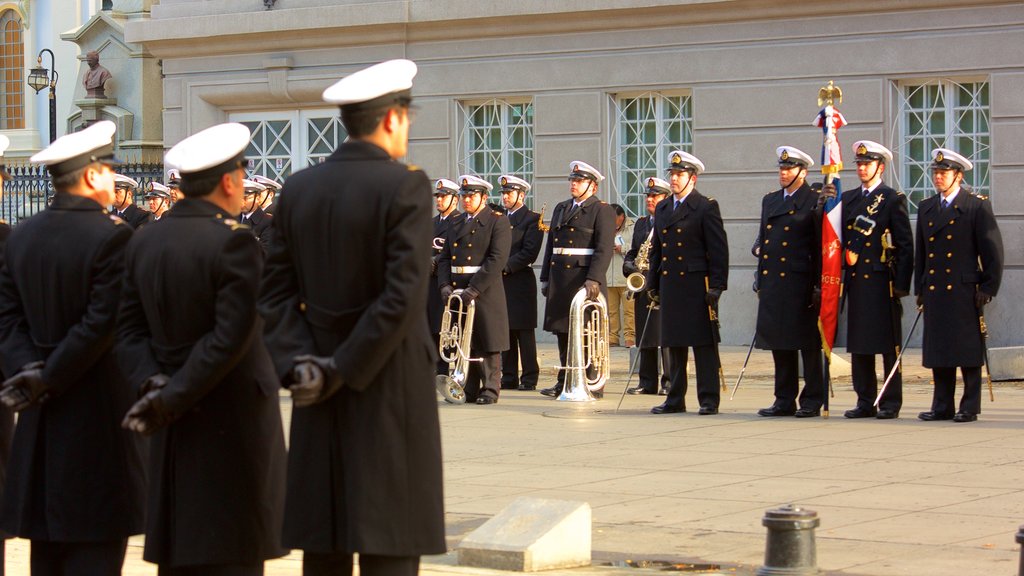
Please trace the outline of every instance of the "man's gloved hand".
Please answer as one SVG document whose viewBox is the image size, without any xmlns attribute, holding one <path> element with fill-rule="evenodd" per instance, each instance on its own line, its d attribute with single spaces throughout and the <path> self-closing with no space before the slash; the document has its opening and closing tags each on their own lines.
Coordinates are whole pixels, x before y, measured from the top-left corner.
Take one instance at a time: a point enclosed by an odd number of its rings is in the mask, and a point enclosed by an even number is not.
<svg viewBox="0 0 1024 576">
<path fill-rule="evenodd" d="M 542 296 L 547 297 L 548 295 L 549 286 L 549 282 L 544 281 L 540 283 L 540 289 Z"/>
<path fill-rule="evenodd" d="M 153 390 L 163 389 L 170 382 L 170 377 L 162 373 L 158 373 L 146 379 L 141 385 L 138 396 L 140 398 Z"/>
<path fill-rule="evenodd" d="M 587 279 L 584 284 L 584 287 L 586 291 L 586 299 L 596 301 L 600 293 L 600 284 L 593 280 Z"/>
<path fill-rule="evenodd" d="M 480 295 L 479 291 L 474 287 L 470 286 L 463 290 L 460 296 L 464 304 L 468 306 L 471 303 L 477 299 Z"/>
<path fill-rule="evenodd" d="M 657 289 L 651 288 L 646 291 L 646 295 L 649 301 L 655 305 L 655 306 L 660 305 L 660 294 Z"/>
<path fill-rule="evenodd" d="M 48 388 L 42 378 L 43 362 L 34 362 L 25 365 L 17 374 L 3 382 L 0 392 L 0 403 L 13 411 L 21 411 L 35 404 L 44 402 L 48 397 Z"/>
<path fill-rule="evenodd" d="M 977 290 L 975 294 L 975 304 L 976 308 L 980 309 L 987 304 L 992 301 L 992 296 L 989 295 L 981 290 Z"/>
<path fill-rule="evenodd" d="M 326 357 L 310 355 L 295 356 L 293 371 L 293 384 L 289 387 L 292 397 L 294 407 L 306 407 L 326 399 L 336 393 L 343 385 L 332 357 Z"/>
<path fill-rule="evenodd" d="M 830 182 L 830 183 L 823 185 L 820 196 L 824 198 L 833 198 L 836 196 L 837 192 L 835 184 Z"/>
<path fill-rule="evenodd" d="M 923 306 L 924 301 L 923 299 L 923 295 L 919 294 L 916 298 L 916 304 L 918 308 L 924 307 Z"/>
<path fill-rule="evenodd" d="M 898 299 L 902 299 L 910 294 L 906 291 L 894 288 L 893 291 L 893 296 Z"/>
<path fill-rule="evenodd" d="M 164 402 L 162 389 L 154 389 L 142 396 L 129 410 L 122 422 L 122 428 L 145 435 L 149 435 L 173 421 L 174 416 Z"/>
<path fill-rule="evenodd" d="M 716 288 L 709 288 L 706 293 L 705 298 L 707 305 L 713 307 L 711 308 L 717 307 L 722 291 Z"/>
<path fill-rule="evenodd" d="M 451 284 L 447 284 L 440 288 L 440 294 L 444 303 L 448 300 L 454 291 L 454 289 Z"/>
<path fill-rule="evenodd" d="M 628 276 L 631 274 L 639 272 L 639 271 L 635 264 L 635 261 L 631 259 L 626 259 L 628 260 L 624 260 L 622 267 L 622 272 L 624 276 Z"/>
<path fill-rule="evenodd" d="M 813 309 L 820 307 L 821 301 L 821 288 L 816 286 L 812 290 L 810 301 L 808 308 Z"/>
</svg>

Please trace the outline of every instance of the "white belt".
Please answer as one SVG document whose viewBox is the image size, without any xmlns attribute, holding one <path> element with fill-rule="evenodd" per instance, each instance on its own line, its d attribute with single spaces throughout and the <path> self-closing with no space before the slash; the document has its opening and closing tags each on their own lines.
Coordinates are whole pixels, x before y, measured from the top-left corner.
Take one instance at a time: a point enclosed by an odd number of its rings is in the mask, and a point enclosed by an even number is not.
<svg viewBox="0 0 1024 576">
<path fill-rule="evenodd" d="M 452 273 L 457 274 L 473 274 L 481 270 L 481 266 L 453 266 L 452 269 Z"/>
<path fill-rule="evenodd" d="M 585 256 L 594 255 L 594 248 L 557 248 L 557 247 L 553 249 L 553 254 L 558 255 Z"/>
</svg>

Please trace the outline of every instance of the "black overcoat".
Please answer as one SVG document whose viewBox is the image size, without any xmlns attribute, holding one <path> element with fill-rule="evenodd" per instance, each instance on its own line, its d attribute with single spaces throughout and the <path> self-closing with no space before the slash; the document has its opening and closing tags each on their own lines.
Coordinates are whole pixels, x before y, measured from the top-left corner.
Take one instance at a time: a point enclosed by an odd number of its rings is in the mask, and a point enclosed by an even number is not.
<svg viewBox="0 0 1024 576">
<path fill-rule="evenodd" d="M 268 249 L 274 229 L 272 225 L 273 219 L 273 215 L 264 211 L 262 208 L 258 208 L 248 217 L 248 225 L 250 226 L 252 234 L 256 237 L 263 253 L 265 255 Z"/>
<path fill-rule="evenodd" d="M 475 351 L 500 352 L 509 349 L 509 323 L 502 274 L 508 260 L 511 230 L 506 217 L 485 206 L 475 217 L 467 222 L 467 215 L 462 215 L 448 228 L 446 241 L 438 265 L 438 287 L 451 284 L 454 289 L 475 288 L 481 295 L 476 299 L 471 349 Z M 460 273 L 455 270 L 460 267 L 480 267 L 476 272 Z"/>
<path fill-rule="evenodd" d="M 171 377 L 162 394 L 166 406 L 178 417 L 152 436 L 148 474 L 149 483 L 144 559 L 165 566 L 255 563 L 285 554 L 279 544 L 284 498 L 285 449 L 279 404 L 279 383 L 261 336 L 262 323 L 255 311 L 263 255 L 250 231 L 214 204 L 200 199 L 183 198 L 158 222 L 143 228 L 129 243 L 117 347 L 118 363 L 134 388 L 158 372 Z"/>
<path fill-rule="evenodd" d="M 849 266 L 844 252 L 843 286 L 847 318 L 847 350 L 852 353 L 867 354 L 894 353 L 901 337 L 899 329 L 902 313 L 899 302 L 891 297 L 890 278 L 893 289 L 909 292 L 913 269 L 913 233 L 910 226 L 905 195 L 881 183 L 866 198 L 861 187 L 844 192 L 842 196 L 843 242 L 848 247 L 855 233 L 854 224 L 859 215 L 872 218 L 876 223 L 870 235 L 865 240 L 855 266 Z M 886 261 L 882 262 L 883 244 L 882 238 L 886 231 L 890 231 L 893 247 L 888 253 Z M 868 214 L 871 208 L 875 214 Z"/>
<path fill-rule="evenodd" d="M 634 295 L 633 300 L 637 346 L 641 348 L 656 348 L 660 346 L 661 334 L 660 309 L 649 310 L 649 302 L 645 285 L 645 289 Z M 624 257 L 624 262 L 635 261 L 641 246 L 648 239 L 653 221 L 651 216 L 645 216 L 637 219 L 634 223 L 631 247 Z M 649 250 L 648 257 L 652 254 Z"/>
<path fill-rule="evenodd" d="M 817 208 L 818 194 L 805 183 L 788 199 L 784 199 L 784 190 L 780 189 L 764 196 L 763 200 L 756 252 L 758 281 L 758 312 L 756 326 L 756 344 L 758 348 L 772 350 L 800 350 L 821 346 L 818 328 L 818 307 L 810 307 L 813 289 L 820 287 L 821 267 L 821 210 Z"/>
<path fill-rule="evenodd" d="M 284 546 L 320 552 L 414 555 L 443 553 L 446 549 L 444 522 L 440 433 L 434 380 L 436 356 L 425 314 L 431 252 L 431 186 L 424 172 L 391 159 L 383 149 L 356 139 L 342 144 L 325 162 L 293 174 L 285 183 L 275 214 L 275 229 L 262 286 L 260 309 L 267 321 L 265 337 L 280 377 L 290 372 L 295 354 L 332 355 L 345 386 L 324 402 L 292 411 L 284 537 Z"/>
<path fill-rule="evenodd" d="M 442 301 L 437 280 L 437 272 L 433 269 L 429 283 L 427 310 L 429 327 L 432 334 L 439 334 L 442 318 L 442 311 L 445 303 Z M 440 255 L 447 237 L 447 229 L 463 215 L 455 209 L 449 216 L 443 219 L 438 214 L 433 217 L 433 227 L 432 256 L 436 261 L 440 261 Z"/>
<path fill-rule="evenodd" d="M 141 226 L 150 223 L 153 219 L 152 213 L 139 207 L 135 203 L 131 203 L 124 211 L 123 215 L 121 216 L 133 229 L 137 229 Z"/>
<path fill-rule="evenodd" d="M 509 257 L 503 273 L 503 281 L 505 290 L 510 330 L 531 330 L 537 328 L 537 280 L 532 266 L 537 259 L 543 244 L 543 232 L 539 229 L 540 215 L 524 206 L 508 217 L 511 227 L 511 244 Z"/>
<path fill-rule="evenodd" d="M 44 361 L 43 378 L 50 390 L 51 399 L 19 412 L 0 517 L 0 526 L 6 533 L 25 538 L 59 542 L 106 541 L 121 539 L 142 532 L 144 481 L 140 438 L 121 428 L 121 420 L 136 396 L 118 370 L 113 350 L 125 250 L 133 229 L 91 199 L 58 192 L 47 209 L 21 223 L 11 234 L 6 247 L 6 264 L 0 272 L 0 338 L 4 374 L 13 374 L 29 362 Z"/>
<path fill-rule="evenodd" d="M 651 267 L 647 275 L 647 286 L 659 291 L 661 300 L 661 347 L 705 346 L 716 343 L 712 330 L 706 298 L 706 279 L 710 288 L 727 289 L 729 254 L 726 234 L 717 201 L 702 195 L 694 188 L 686 197 L 677 210 L 674 206 L 674 196 L 669 196 L 657 205 L 655 212 L 655 231 L 651 253 Z"/>
<path fill-rule="evenodd" d="M 586 280 L 592 280 L 599 283 L 603 292 L 607 293 L 606 280 L 607 269 L 611 262 L 614 248 L 615 222 L 615 210 L 610 206 L 591 195 L 574 213 L 570 213 L 574 202 L 572 198 L 559 203 L 554 208 L 541 268 L 540 281 L 549 283 L 544 316 L 544 329 L 549 332 L 564 333 L 569 332 L 569 313 L 571 302 Z M 556 254 L 557 249 L 593 249 L 593 255 L 576 255 Z"/>
<path fill-rule="evenodd" d="M 14 429 L 14 416 L 12 411 L 4 406 L 0 404 L 0 493 L 2 493 L 7 471 L 7 465 L 9 458 Z M 11 231 L 11 227 L 6 221 L 0 220 L 0 269 L 2 269 L 4 260 L 4 249 L 8 237 Z M 7 378 L 2 371 L 3 363 L 0 359 L 0 377 Z M 1 348 L 0 350 L 0 355 L 4 354 Z M 0 537 L 6 536 L 0 533 Z"/>
<path fill-rule="evenodd" d="M 965 366 L 970 367 L 982 366 L 984 360 L 981 332 L 974 298 L 977 290 L 994 297 L 1000 288 L 1003 266 L 1003 248 L 1002 239 L 991 205 L 987 199 L 960 190 L 949 207 L 942 210 L 938 194 L 920 202 L 916 230 L 915 293 L 924 297 L 923 364 L 928 368 Z"/>
</svg>

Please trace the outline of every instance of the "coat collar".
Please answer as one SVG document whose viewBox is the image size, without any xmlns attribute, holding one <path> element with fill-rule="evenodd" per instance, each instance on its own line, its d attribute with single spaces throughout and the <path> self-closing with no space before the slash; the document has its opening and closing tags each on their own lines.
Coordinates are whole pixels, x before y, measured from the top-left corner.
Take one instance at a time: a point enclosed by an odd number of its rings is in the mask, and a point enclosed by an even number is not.
<svg viewBox="0 0 1024 576">
<path fill-rule="evenodd" d="M 85 197 L 63 192 L 59 192 L 54 195 L 49 208 L 57 210 L 96 211 L 105 211 L 106 209 L 94 200 Z"/>
<path fill-rule="evenodd" d="M 388 161 L 392 160 L 389 154 L 382 148 L 376 145 L 366 141 L 355 139 L 343 142 L 329 157 L 327 161 L 354 161 L 371 160 Z"/>
<path fill-rule="evenodd" d="M 484 207 L 479 213 L 470 220 L 467 221 L 467 215 L 464 213 L 461 214 L 456 228 L 455 237 L 457 240 L 468 234 L 474 229 L 481 228 L 491 225 L 491 222 L 499 216 L 488 207 Z"/>
<path fill-rule="evenodd" d="M 211 217 L 229 219 L 236 219 L 236 215 L 231 215 L 216 205 L 206 200 L 198 198 L 183 198 L 164 214 L 164 217 Z"/>
</svg>

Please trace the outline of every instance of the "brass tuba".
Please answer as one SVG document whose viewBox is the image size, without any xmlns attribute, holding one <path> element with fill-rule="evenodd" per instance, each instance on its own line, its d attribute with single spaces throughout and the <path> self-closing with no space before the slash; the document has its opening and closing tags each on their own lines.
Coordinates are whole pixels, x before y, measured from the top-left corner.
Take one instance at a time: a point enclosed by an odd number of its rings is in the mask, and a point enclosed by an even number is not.
<svg viewBox="0 0 1024 576">
<path fill-rule="evenodd" d="M 638 272 L 631 273 L 626 279 L 626 288 L 630 295 L 634 295 L 644 290 L 646 283 L 645 274 L 650 268 L 649 254 L 652 247 L 653 232 L 653 228 L 638 250 L 637 255 L 634 261 Z"/>
<path fill-rule="evenodd" d="M 443 396 L 446 402 L 455 404 L 465 402 L 464 388 L 468 374 L 469 362 L 480 362 L 481 358 L 470 358 L 470 352 L 475 312 L 475 302 L 470 302 L 467 306 L 460 297 L 463 290 L 457 289 L 451 294 L 446 303 L 440 330 L 439 347 L 440 358 L 449 364 L 449 374 L 435 376 L 435 384 L 439 393 Z"/>
<path fill-rule="evenodd" d="M 561 401 L 595 401 L 594 393 L 603 390 L 609 375 L 610 363 L 608 310 L 605 297 L 599 293 L 597 301 L 587 300 L 585 289 L 581 289 L 575 296 L 570 304 L 567 366 L 558 366 L 567 371 L 563 390 L 557 399 Z M 590 377 L 591 370 L 595 375 Z"/>
</svg>

